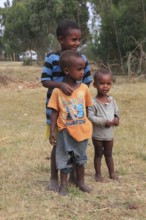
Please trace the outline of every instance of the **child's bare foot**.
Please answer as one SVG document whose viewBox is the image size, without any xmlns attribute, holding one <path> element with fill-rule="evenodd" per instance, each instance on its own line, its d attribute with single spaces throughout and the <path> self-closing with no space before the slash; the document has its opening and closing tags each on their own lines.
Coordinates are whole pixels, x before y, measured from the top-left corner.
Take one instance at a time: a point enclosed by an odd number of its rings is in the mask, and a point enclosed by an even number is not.
<svg viewBox="0 0 146 220">
<path fill-rule="evenodd" d="M 95 181 L 99 182 L 103 182 L 103 178 L 102 178 L 101 174 L 99 175 L 95 175 Z"/>
<path fill-rule="evenodd" d="M 58 179 L 50 179 L 49 188 L 50 191 L 59 192 L 59 190 Z"/>
<path fill-rule="evenodd" d="M 65 196 L 67 195 L 67 185 L 60 185 L 59 192 L 60 195 Z"/>
<path fill-rule="evenodd" d="M 119 178 L 115 173 L 111 173 L 110 175 L 109 173 L 110 178 L 114 180 L 119 180 Z"/>
<path fill-rule="evenodd" d="M 90 187 L 89 187 L 83 183 L 78 182 L 77 184 L 76 182 L 76 186 L 79 187 L 80 190 L 84 192 L 90 193 L 92 191 Z"/>
</svg>

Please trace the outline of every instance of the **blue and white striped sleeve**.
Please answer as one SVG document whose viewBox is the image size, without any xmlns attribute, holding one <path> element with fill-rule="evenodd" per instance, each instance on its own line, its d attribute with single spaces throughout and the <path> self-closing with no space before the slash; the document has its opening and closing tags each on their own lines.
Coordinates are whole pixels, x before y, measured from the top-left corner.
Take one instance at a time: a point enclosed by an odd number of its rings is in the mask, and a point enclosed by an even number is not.
<svg viewBox="0 0 146 220">
<path fill-rule="evenodd" d="M 83 60 L 84 58 L 85 64 L 84 77 L 82 82 L 85 84 L 90 84 L 92 81 L 91 73 L 89 64 L 87 59 L 85 55 L 82 54 Z"/>
<path fill-rule="evenodd" d="M 41 81 L 46 81 L 50 80 L 48 81 L 52 80 L 53 68 L 52 60 L 50 54 L 46 56 L 45 59 L 45 60 L 42 73 L 41 77 Z"/>
</svg>

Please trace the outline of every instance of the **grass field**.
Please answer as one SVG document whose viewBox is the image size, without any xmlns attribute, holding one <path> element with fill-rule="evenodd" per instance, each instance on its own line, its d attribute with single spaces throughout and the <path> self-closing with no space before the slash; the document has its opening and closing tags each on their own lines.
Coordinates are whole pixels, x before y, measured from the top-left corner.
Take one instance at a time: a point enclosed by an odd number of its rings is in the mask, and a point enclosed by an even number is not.
<svg viewBox="0 0 146 220">
<path fill-rule="evenodd" d="M 104 159 L 102 162 L 102 168 L 104 179 L 104 183 L 96 183 L 94 180 L 93 157 L 93 148 L 91 142 L 88 148 L 88 163 L 86 167 L 86 181 L 93 189 L 90 194 L 83 193 L 73 186 L 69 186 L 69 193 L 67 197 L 62 197 L 55 193 L 48 191 L 48 183 L 50 175 L 50 164 L 46 157 L 50 155 L 51 147 L 45 137 L 45 105 L 46 89 L 41 86 L 39 80 L 42 68 L 37 66 L 29 67 L 25 67 L 20 63 L 0 63 L 0 131 L 0 195 L 0 220 L 10 219 L 23 220 L 114 220 L 146 220 L 146 82 L 141 82 L 129 83 L 118 78 L 111 91 L 110 94 L 114 96 L 120 108 L 121 115 L 120 126 L 115 129 L 114 159 L 115 165 L 115 169 L 119 176 L 119 181 L 113 181 L 108 178 L 108 174 Z M 91 85 L 90 90 L 93 97 L 95 92 Z"/>
</svg>

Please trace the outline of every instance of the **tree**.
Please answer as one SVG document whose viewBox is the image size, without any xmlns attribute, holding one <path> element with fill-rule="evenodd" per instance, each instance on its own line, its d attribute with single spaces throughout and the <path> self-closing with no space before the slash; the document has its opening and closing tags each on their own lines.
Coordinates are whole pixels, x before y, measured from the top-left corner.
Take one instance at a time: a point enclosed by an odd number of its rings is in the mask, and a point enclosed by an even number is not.
<svg viewBox="0 0 146 220">
<path fill-rule="evenodd" d="M 122 67 L 123 63 L 123 57 L 127 58 L 129 53 L 137 46 L 135 42 L 143 41 L 146 35 L 146 1 L 144 0 L 136 1 L 138 0 L 129 0 L 128 2 L 125 0 L 107 0 L 103 1 L 99 0 L 93 2 L 96 12 L 100 15 L 101 19 L 101 25 L 99 35 L 95 38 L 96 55 L 106 63 L 118 62 Z M 136 40 L 136 41 L 132 40 L 131 36 Z M 145 44 L 143 44 L 143 49 L 145 49 Z M 137 52 L 139 51 L 134 51 Z"/>
<path fill-rule="evenodd" d="M 49 47 L 58 47 L 57 42 L 55 35 L 57 25 L 60 20 L 65 19 L 72 19 L 76 21 L 79 25 L 83 33 L 83 41 L 85 42 L 89 37 L 89 33 L 87 25 L 88 17 L 88 10 L 86 4 L 86 0 L 40 0 L 14 0 L 11 8 L 5 8 L 3 15 L 4 17 L 5 32 L 4 37 L 7 52 L 11 53 L 14 52 L 19 52 L 23 51 L 27 49 L 33 49 L 40 52 L 41 55 L 44 56 L 44 51 Z M 54 45 L 49 45 L 52 43 Z"/>
<path fill-rule="evenodd" d="M 21 48 L 23 52 L 23 49 L 30 45 L 29 36 L 29 32 L 28 15 L 29 17 L 28 11 L 25 5 L 21 3 L 16 4 L 16 5 L 9 8 L 5 10 L 4 17 L 4 22 L 5 28 L 4 37 L 5 47 L 6 53 L 11 54 L 15 52 L 16 53 L 20 52 L 20 48 Z"/>
</svg>

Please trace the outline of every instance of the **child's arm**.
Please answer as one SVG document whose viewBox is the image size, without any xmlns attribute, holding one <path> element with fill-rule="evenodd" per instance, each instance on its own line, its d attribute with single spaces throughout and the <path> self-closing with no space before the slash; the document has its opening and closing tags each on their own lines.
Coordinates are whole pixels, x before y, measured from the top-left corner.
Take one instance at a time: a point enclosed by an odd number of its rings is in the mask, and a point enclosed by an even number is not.
<svg viewBox="0 0 146 220">
<path fill-rule="evenodd" d="M 54 89 L 50 99 L 47 106 L 52 109 L 52 112 L 50 118 L 50 135 L 49 139 L 51 144 L 54 145 L 55 145 L 56 141 L 56 137 L 55 133 L 57 124 L 57 120 L 59 113 L 59 109 L 58 98 L 59 94 L 58 93 L 58 89 Z"/>
<path fill-rule="evenodd" d="M 90 68 L 89 62 L 88 61 L 85 55 L 83 54 L 82 53 L 82 57 L 85 62 L 84 77 L 82 83 L 86 84 L 88 86 L 89 88 L 89 86 L 92 81 L 91 73 Z"/>
<path fill-rule="evenodd" d="M 119 124 L 119 117 L 118 119 L 117 115 L 114 116 L 113 124 L 114 126 L 118 126 Z"/>
<path fill-rule="evenodd" d="M 96 111 L 95 106 L 90 106 L 92 107 L 88 107 L 88 117 L 90 121 L 94 124 L 95 124 L 100 127 L 102 127 L 102 128 L 106 126 L 106 127 L 110 127 L 111 126 L 111 122 L 110 122 L 103 118 L 96 115 Z"/>
<path fill-rule="evenodd" d="M 73 91 L 73 89 L 66 83 L 62 82 L 58 82 L 47 80 L 46 81 L 42 81 L 42 83 L 43 87 L 48 88 L 53 88 L 51 89 L 58 88 L 63 91 L 66 95 L 71 95 Z"/>
<path fill-rule="evenodd" d="M 42 71 L 41 80 L 43 87 L 52 89 L 57 88 L 61 89 L 65 94 L 70 95 L 71 95 L 72 91 L 72 88 L 68 85 L 67 84 L 62 82 L 62 80 L 57 81 L 57 82 L 53 80 L 53 77 L 55 73 L 53 69 L 53 64 L 54 66 L 53 62 L 58 62 L 58 59 L 60 58 L 56 58 L 57 55 L 57 57 L 59 56 L 55 53 L 49 53 L 51 54 L 47 54 L 45 58 L 44 66 Z M 59 63 L 57 66 L 57 70 L 60 74 L 61 70 L 59 66 Z M 63 79 L 62 75 L 61 78 L 62 79 Z"/>
<path fill-rule="evenodd" d="M 118 106 L 115 100 L 114 101 L 114 117 L 113 124 L 114 126 L 118 126 L 119 125 L 119 121 L 120 115 Z"/>
<path fill-rule="evenodd" d="M 50 132 L 50 137 L 49 138 L 50 144 L 55 145 L 56 143 L 56 137 L 55 132 L 57 124 L 58 112 L 57 110 L 53 109 L 52 110 L 51 118 L 49 119 L 51 119 Z"/>
<path fill-rule="evenodd" d="M 108 128 L 112 126 L 113 126 L 113 121 L 111 121 L 107 120 L 105 124 L 105 127 Z"/>
</svg>

